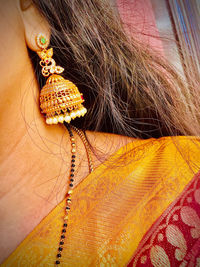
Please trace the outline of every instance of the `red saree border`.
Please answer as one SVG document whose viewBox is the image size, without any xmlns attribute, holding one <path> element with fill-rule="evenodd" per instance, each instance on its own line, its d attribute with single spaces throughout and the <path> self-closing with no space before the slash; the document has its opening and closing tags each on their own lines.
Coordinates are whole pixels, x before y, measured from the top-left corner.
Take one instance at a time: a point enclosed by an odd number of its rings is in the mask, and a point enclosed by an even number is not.
<svg viewBox="0 0 200 267">
<path fill-rule="evenodd" d="M 127 266 L 167 266 L 178 266 L 182 267 L 189 266 L 200 266 L 200 171 L 198 171 L 184 189 L 181 194 L 167 209 L 157 220 L 148 231 L 141 241 L 137 249 L 128 263 Z"/>
</svg>

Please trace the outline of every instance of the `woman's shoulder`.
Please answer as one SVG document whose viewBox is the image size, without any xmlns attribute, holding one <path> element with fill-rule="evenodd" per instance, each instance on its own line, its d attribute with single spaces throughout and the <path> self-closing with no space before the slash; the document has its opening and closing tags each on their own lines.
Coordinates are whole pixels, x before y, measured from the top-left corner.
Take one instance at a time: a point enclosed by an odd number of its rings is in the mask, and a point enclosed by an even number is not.
<svg viewBox="0 0 200 267">
<path fill-rule="evenodd" d="M 139 166 L 143 166 L 147 169 L 156 172 L 160 169 L 166 170 L 172 169 L 176 172 L 181 171 L 184 176 L 183 172 L 184 173 L 197 173 L 200 169 L 200 137 L 192 136 L 164 136 L 166 137 L 144 139 L 140 139 L 132 140 L 132 142 L 128 142 L 125 150 L 131 152 L 126 154 L 129 155 L 129 159 L 134 163 L 138 162 Z"/>
<path fill-rule="evenodd" d="M 173 157 L 171 156 L 178 157 L 178 154 L 179 155 L 185 158 L 187 157 L 198 158 L 199 162 L 200 160 L 200 137 L 196 136 L 165 136 L 158 138 L 141 139 L 131 138 L 133 139 L 127 138 L 127 144 L 125 147 L 131 149 L 135 149 L 136 152 L 138 148 L 141 151 L 142 150 L 147 152 L 147 154 L 152 152 L 153 153 L 157 156 L 162 155 L 166 157 Z"/>
<path fill-rule="evenodd" d="M 125 138 L 126 145 L 130 147 L 138 147 L 142 146 L 151 147 L 157 149 L 157 148 L 160 150 L 165 148 L 167 150 L 172 148 L 176 150 L 184 151 L 189 150 L 195 152 L 200 152 L 200 136 L 162 136 L 164 137 L 144 139 L 135 138 L 131 138 L 129 137 Z"/>
<path fill-rule="evenodd" d="M 153 138 L 153 137 L 146 139 L 135 138 L 117 134 L 101 132 L 95 132 L 87 131 L 86 133 L 89 140 L 92 146 L 98 149 L 99 151 L 107 153 L 111 155 L 121 149 L 134 148 L 143 146 L 144 148 L 149 147 L 162 149 L 164 148 L 169 149 L 173 147 L 176 149 L 182 148 L 183 149 L 191 149 L 189 150 L 200 152 L 200 136 L 165 136 L 157 138 Z"/>
<path fill-rule="evenodd" d="M 196 136 L 165 136 L 158 138 L 141 139 L 139 138 L 129 137 L 117 134 L 106 133 L 102 132 L 96 132 L 86 131 L 86 134 L 93 148 L 100 157 L 100 162 L 97 162 L 97 165 L 105 159 L 107 159 L 112 156 L 120 155 L 126 154 L 126 157 L 130 157 L 130 159 L 138 157 L 139 155 L 144 158 L 145 156 L 150 159 L 156 157 L 162 159 L 163 161 L 167 161 L 180 158 L 197 161 L 198 161 L 200 165 L 200 137 Z"/>
</svg>

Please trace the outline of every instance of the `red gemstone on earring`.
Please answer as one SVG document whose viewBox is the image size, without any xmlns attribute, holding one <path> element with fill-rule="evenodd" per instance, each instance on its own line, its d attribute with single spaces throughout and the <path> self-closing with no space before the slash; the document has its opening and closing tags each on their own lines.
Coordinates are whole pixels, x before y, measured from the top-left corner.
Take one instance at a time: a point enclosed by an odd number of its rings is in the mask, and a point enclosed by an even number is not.
<svg viewBox="0 0 200 267">
<path fill-rule="evenodd" d="M 84 100 L 82 95 L 81 94 L 81 99 Z"/>
<path fill-rule="evenodd" d="M 49 60 L 44 61 L 47 63 L 49 63 Z"/>
</svg>

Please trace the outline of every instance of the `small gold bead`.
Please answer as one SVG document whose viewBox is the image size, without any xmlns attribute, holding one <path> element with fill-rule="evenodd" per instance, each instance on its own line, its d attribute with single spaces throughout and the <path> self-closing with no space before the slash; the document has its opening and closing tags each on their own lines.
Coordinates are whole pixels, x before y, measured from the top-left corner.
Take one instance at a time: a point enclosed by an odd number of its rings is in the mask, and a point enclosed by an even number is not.
<svg viewBox="0 0 200 267">
<path fill-rule="evenodd" d="M 75 153 L 76 151 L 76 149 L 74 147 L 72 150 L 72 153 Z"/>
</svg>

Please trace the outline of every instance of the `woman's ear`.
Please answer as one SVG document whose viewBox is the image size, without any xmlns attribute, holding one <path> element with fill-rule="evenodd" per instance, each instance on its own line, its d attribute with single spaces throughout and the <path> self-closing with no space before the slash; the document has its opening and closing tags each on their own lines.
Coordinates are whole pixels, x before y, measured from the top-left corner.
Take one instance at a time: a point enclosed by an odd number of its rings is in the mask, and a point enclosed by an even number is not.
<svg viewBox="0 0 200 267">
<path fill-rule="evenodd" d="M 50 27 L 48 23 L 44 17 L 39 12 L 34 5 L 31 0 L 20 0 L 20 11 L 22 19 L 24 26 L 25 39 L 28 47 L 33 51 L 37 51 L 42 50 L 37 46 L 36 39 L 37 35 L 40 33 L 44 35 L 49 41 L 50 39 Z"/>
</svg>

